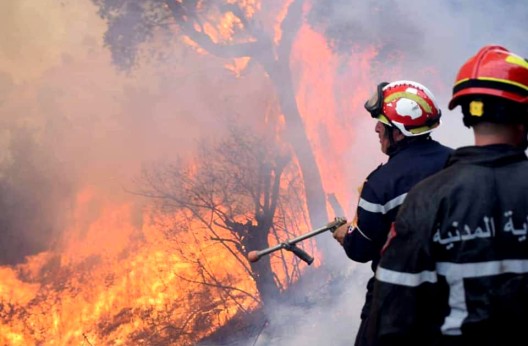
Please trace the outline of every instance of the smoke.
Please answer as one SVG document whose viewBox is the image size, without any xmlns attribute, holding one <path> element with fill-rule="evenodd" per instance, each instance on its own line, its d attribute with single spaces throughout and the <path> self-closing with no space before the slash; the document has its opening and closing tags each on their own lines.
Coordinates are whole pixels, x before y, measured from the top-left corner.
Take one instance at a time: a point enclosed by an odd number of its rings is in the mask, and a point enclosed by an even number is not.
<svg viewBox="0 0 528 346">
<path fill-rule="evenodd" d="M 295 296 L 285 303 L 267 307 L 268 323 L 262 332 L 253 339 L 253 345 L 351 345 L 360 321 L 359 317 L 366 292 L 365 287 L 371 273 L 369 269 L 356 265 L 351 265 L 335 271 L 336 276 L 330 281 L 321 281 L 316 276 L 307 282 L 303 282 L 303 288 L 294 290 Z M 309 273 L 305 276 L 310 277 Z"/>
<path fill-rule="evenodd" d="M 490 44 L 501 45 L 522 56 L 528 56 L 526 40 L 528 8 L 523 1 L 502 2 L 497 0 L 473 1 L 438 1 L 416 2 L 411 0 L 397 1 L 352 1 L 340 0 L 331 2 L 319 0 L 315 0 L 309 19 L 311 25 L 324 32 L 335 52 L 344 56 L 349 55 L 364 44 L 373 44 L 380 48 L 376 61 L 383 72 L 395 64 L 402 67 L 400 73 L 393 75 L 391 79 L 405 79 L 418 81 L 430 87 L 440 104 L 444 115 L 442 127 L 437 130 L 434 137 L 453 147 L 471 144 L 473 139 L 471 132 L 464 128 L 461 119 L 460 110 L 447 111 L 447 104 L 451 95 L 451 88 L 459 67 L 482 46 Z M 387 74 L 381 73 L 372 85 L 388 78 Z"/>
<path fill-rule="evenodd" d="M 133 198 L 125 193 L 143 164 L 191 154 L 200 138 L 221 134 L 226 115 L 251 120 L 266 117 L 273 88 L 259 68 L 252 65 L 241 82 L 222 66 L 225 61 L 206 55 L 200 55 L 190 48 L 175 44 L 169 62 L 142 65 L 128 75 L 117 71 L 103 42 L 106 25 L 97 15 L 97 8 L 89 1 L 20 0 L 0 2 L 0 187 L 0 264 L 21 262 L 27 256 L 55 246 L 73 212 L 76 193 L 83 187 L 95 185 L 114 200 Z M 369 172 L 385 159 L 380 153 L 373 122 L 364 112 L 359 101 L 349 102 L 356 92 L 368 94 L 380 80 L 411 79 L 429 85 L 443 109 L 443 124 L 432 137 L 452 147 L 471 144 L 473 135 L 463 127 L 459 110 L 447 111 L 452 84 L 459 66 L 484 44 L 500 44 L 521 55 L 528 56 L 526 41 L 528 9 L 524 1 L 485 0 L 481 1 L 382 1 L 314 0 L 308 17 L 311 27 L 325 36 L 336 59 L 335 74 L 341 76 L 326 92 L 333 94 L 337 121 L 348 124 L 350 130 L 343 142 L 348 147 L 338 159 L 349 184 L 343 186 L 347 216 L 353 217 L 358 187 Z M 342 250 L 328 234 L 322 234 L 336 254 L 329 266 L 343 272 L 347 280 L 313 286 L 301 295 L 307 297 L 308 307 L 295 301 L 273 308 L 269 317 L 269 328 L 265 328 L 256 343 L 289 345 L 312 344 L 351 344 L 354 337 L 370 271 L 369 264 L 356 264 L 348 260 Z M 359 79 L 360 61 L 355 60 L 368 43 L 379 47 L 369 80 Z M 307 87 L 315 99 L 321 96 L 320 84 L 315 81 Z M 321 120 L 317 125 L 324 129 L 332 125 Z"/>
<path fill-rule="evenodd" d="M 242 86 L 233 74 L 225 69 L 222 63 L 208 56 L 196 54 L 191 48 L 176 44 L 171 54 L 172 61 L 163 65 L 144 65 L 128 74 L 119 72 L 111 61 L 110 51 L 102 44 L 106 25 L 97 15 L 97 9 L 88 1 L 61 3 L 49 0 L 36 4 L 25 0 L 18 2 L 2 2 L 0 14 L 3 35 L 0 36 L 0 116 L 2 127 L 0 162 L 1 209 L 0 263 L 13 264 L 23 261 L 25 257 L 60 245 L 61 234 L 74 216 L 76 193 L 87 187 L 93 187 L 115 201 L 136 200 L 124 191 L 133 190 L 142 165 L 191 154 L 202 137 L 221 135 L 226 119 L 250 114 L 263 118 L 268 95 L 259 91 L 270 90 L 263 75 L 249 73 L 245 78 L 250 82 Z M 144 202 L 136 199 L 138 206 Z M 93 213 L 93 221 L 99 213 Z"/>
</svg>

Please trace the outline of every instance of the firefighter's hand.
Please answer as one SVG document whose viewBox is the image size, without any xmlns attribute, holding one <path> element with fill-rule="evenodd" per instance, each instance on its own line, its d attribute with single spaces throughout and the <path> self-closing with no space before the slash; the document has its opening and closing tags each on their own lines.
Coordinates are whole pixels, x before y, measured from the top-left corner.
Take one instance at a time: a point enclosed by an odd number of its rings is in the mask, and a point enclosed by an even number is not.
<svg viewBox="0 0 528 346">
<path fill-rule="evenodd" d="M 351 224 L 352 223 L 347 223 L 337 228 L 333 233 L 333 237 L 342 245 L 343 245 L 345 236 L 346 236 L 348 229 L 348 228 Z"/>
</svg>

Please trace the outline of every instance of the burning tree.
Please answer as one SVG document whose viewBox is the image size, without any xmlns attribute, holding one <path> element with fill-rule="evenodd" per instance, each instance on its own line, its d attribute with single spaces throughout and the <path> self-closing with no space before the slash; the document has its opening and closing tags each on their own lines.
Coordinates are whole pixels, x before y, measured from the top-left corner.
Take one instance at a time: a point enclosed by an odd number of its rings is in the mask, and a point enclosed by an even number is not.
<svg viewBox="0 0 528 346">
<path fill-rule="evenodd" d="M 202 144 L 196 159 L 190 164 L 181 162 L 145 169 L 143 177 L 144 190 L 140 194 L 159 200 L 157 210 L 165 221 L 165 215 L 177 215 L 167 223 L 166 235 L 177 243 L 180 230 L 188 230 L 198 238 L 199 247 L 209 246 L 211 240 L 220 246 L 219 250 L 233 255 L 242 271 L 253 278 L 263 304 L 279 297 L 280 292 L 300 276 L 298 260 L 282 253 L 272 257 L 267 256 L 257 263 L 248 264 L 247 255 L 249 251 L 268 247 L 270 237 L 287 237 L 298 232 L 298 223 L 305 223 L 301 181 L 289 152 L 276 144 L 273 139 L 257 135 L 245 128 L 231 127 L 227 138 L 217 143 Z M 184 256 L 201 270 L 198 279 L 182 278 L 193 283 L 198 281 L 206 285 L 221 287 L 230 295 L 241 290 L 220 279 L 207 267 L 207 255 L 194 252 Z M 185 253 L 185 245 L 178 250 Z M 201 233 L 210 235 L 201 237 Z"/>
<path fill-rule="evenodd" d="M 109 23 L 104 42 L 112 51 L 114 63 L 122 69 L 129 70 L 143 59 L 162 55 L 164 44 L 156 46 L 154 42 L 163 42 L 167 45 L 174 44 L 174 37 L 178 37 L 201 50 L 224 59 L 248 59 L 260 64 L 276 89 L 278 102 L 285 121 L 286 130 L 289 134 L 288 138 L 295 152 L 305 185 L 306 198 L 311 224 L 319 225 L 327 222 L 326 202 L 320 174 L 296 101 L 290 66 L 290 55 L 294 39 L 303 21 L 303 0 L 278 1 L 236 0 L 211 1 L 189 0 L 151 0 L 141 1 L 107 0 L 92 0 L 99 8 L 99 15 Z M 271 13 L 278 14 L 277 18 L 266 18 Z"/>
</svg>

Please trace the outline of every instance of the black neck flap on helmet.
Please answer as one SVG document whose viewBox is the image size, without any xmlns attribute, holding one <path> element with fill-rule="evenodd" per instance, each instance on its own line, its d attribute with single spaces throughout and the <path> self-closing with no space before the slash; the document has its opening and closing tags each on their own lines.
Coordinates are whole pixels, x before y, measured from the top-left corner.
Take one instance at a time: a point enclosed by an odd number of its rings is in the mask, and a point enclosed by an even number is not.
<svg viewBox="0 0 528 346">
<path fill-rule="evenodd" d="M 469 127 L 481 122 L 489 122 L 501 124 L 528 124 L 528 106 L 502 98 L 488 95 L 472 95 L 464 98 L 460 102 L 462 109 L 464 126 Z"/>
</svg>

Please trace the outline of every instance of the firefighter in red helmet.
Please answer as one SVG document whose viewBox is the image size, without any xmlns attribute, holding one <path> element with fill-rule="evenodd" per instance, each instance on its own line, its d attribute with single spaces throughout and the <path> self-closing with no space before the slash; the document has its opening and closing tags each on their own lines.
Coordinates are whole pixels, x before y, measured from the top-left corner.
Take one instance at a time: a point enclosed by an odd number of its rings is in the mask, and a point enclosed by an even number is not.
<svg viewBox="0 0 528 346">
<path fill-rule="evenodd" d="M 474 131 L 475 145 L 457 149 L 450 158 L 446 168 L 416 185 L 409 193 L 398 214 L 375 275 L 374 295 L 367 333 L 370 345 L 527 345 L 525 329 L 528 324 L 528 179 L 528 161 L 526 155 L 528 123 L 528 61 L 500 46 L 485 46 L 463 64 L 457 75 L 449 108 L 461 107 L 464 123 Z"/>
<path fill-rule="evenodd" d="M 389 83 L 380 83 L 374 94 L 365 104 L 365 108 L 376 121 L 375 130 L 380 139 L 381 151 L 389 156 L 388 161 L 373 171 L 363 184 L 354 222 L 342 226 L 333 233 L 334 237 L 343 247 L 348 257 L 355 261 L 363 263 L 371 261 L 371 267 L 374 272 L 378 263 L 381 251 L 397 212 L 409 189 L 421 180 L 443 168 L 452 150 L 442 145 L 430 137 L 430 133 L 440 125 L 441 112 L 433 95 L 424 85 L 413 81 L 402 80 Z M 370 308 L 374 276 L 368 282 L 365 302 L 361 314 L 361 322 L 356 337 L 355 346 L 366 345 L 365 329 Z"/>
</svg>

